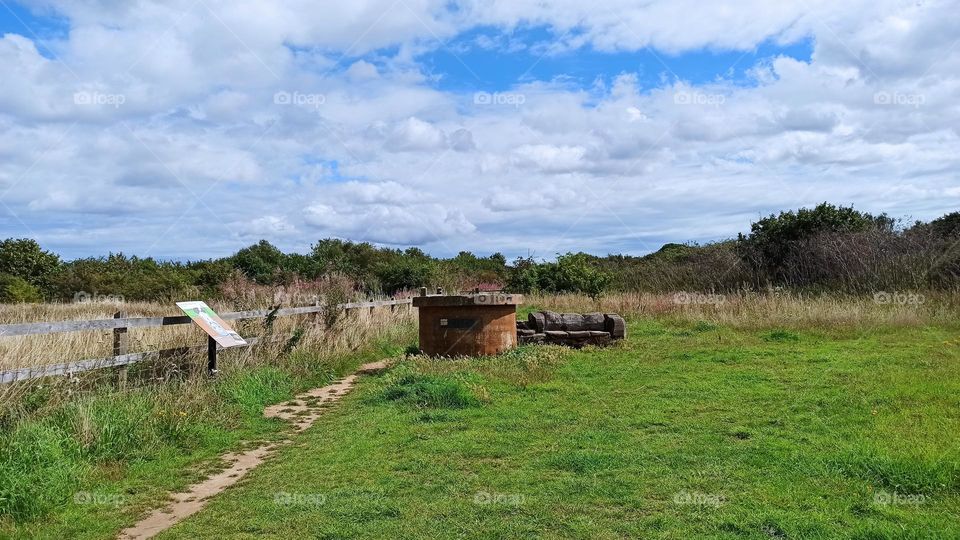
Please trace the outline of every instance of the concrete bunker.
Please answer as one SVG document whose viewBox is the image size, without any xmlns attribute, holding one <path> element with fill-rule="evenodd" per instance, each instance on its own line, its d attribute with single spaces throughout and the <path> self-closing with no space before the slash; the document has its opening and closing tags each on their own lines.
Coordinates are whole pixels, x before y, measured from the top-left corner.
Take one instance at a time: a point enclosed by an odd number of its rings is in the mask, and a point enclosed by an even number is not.
<svg viewBox="0 0 960 540">
<path fill-rule="evenodd" d="M 464 295 L 422 295 L 413 299 L 413 305 L 419 309 L 419 329 L 420 349 L 424 354 L 432 356 L 484 356 L 500 354 L 517 346 L 516 307 L 523 302 L 523 295 L 498 293 L 480 293 Z"/>
</svg>

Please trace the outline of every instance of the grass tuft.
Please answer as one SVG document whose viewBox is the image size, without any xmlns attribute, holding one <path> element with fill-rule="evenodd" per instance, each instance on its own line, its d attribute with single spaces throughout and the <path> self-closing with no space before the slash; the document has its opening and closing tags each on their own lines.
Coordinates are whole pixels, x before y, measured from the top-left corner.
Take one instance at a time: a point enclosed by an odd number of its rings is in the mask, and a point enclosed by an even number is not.
<svg viewBox="0 0 960 540">
<path fill-rule="evenodd" d="M 705 332 L 714 331 L 720 328 L 715 324 L 700 320 L 701 321 L 697 321 L 693 327 L 693 331 L 698 332 Z"/>
<path fill-rule="evenodd" d="M 477 387 L 458 377 L 450 375 L 431 375 L 420 373 L 408 364 L 402 364 L 390 372 L 386 378 L 384 387 L 381 393 L 381 400 L 399 402 L 423 408 L 467 408 L 481 406 L 482 400 Z"/>
<path fill-rule="evenodd" d="M 762 335 L 763 341 L 774 342 L 800 342 L 800 336 L 790 331 L 782 330 L 773 330 Z"/>
</svg>

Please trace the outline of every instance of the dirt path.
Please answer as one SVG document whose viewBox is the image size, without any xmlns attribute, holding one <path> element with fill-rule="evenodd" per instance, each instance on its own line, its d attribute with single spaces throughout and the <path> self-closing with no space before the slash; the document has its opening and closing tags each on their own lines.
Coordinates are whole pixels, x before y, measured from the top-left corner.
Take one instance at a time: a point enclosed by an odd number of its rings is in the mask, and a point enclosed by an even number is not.
<svg viewBox="0 0 960 540">
<path fill-rule="evenodd" d="M 279 446 L 293 442 L 289 439 L 276 443 L 271 443 L 240 453 L 228 453 L 220 457 L 227 468 L 189 487 L 183 492 L 171 495 L 172 503 L 151 513 L 135 525 L 120 532 L 118 538 L 122 540 L 144 539 L 151 538 L 203 509 L 211 498 L 239 481 L 250 471 L 265 461 Z M 388 367 L 384 361 L 364 364 L 357 372 L 327 386 L 311 390 L 287 402 L 266 408 L 263 414 L 269 418 L 280 418 L 294 423 L 297 432 L 307 429 L 334 403 L 351 390 L 360 374 L 375 373 Z"/>
</svg>

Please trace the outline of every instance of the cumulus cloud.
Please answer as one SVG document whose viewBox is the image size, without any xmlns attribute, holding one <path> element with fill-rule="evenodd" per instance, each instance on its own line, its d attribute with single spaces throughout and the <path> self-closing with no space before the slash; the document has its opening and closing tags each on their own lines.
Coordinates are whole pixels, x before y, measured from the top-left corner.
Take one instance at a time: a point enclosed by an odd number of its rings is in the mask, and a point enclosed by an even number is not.
<svg viewBox="0 0 960 540">
<path fill-rule="evenodd" d="M 386 135 L 385 148 L 394 151 L 422 151 L 441 150 L 445 148 L 447 143 L 445 133 L 440 129 L 429 123 L 414 117 L 410 117 L 392 126 Z"/>
<path fill-rule="evenodd" d="M 705 3 L 665 0 L 640 3 L 624 0 L 588 5 L 570 0 L 473 2 L 366 0 L 317 8 L 307 2 L 145 1 L 134 4 L 49 0 L 43 5 L 68 20 L 70 33 L 47 38 L 9 33 L 0 38 L 4 78 L 0 90 L 0 199 L 10 212 L 3 222 L 9 235 L 29 235 L 71 256 L 116 250 L 174 257 L 206 257 L 225 254 L 257 236 L 297 249 L 327 235 L 399 245 L 418 244 L 442 254 L 467 249 L 548 255 L 564 250 L 645 252 L 663 242 L 722 238 L 743 230 L 756 215 L 826 200 L 926 219 L 957 207 L 960 48 L 953 47 L 960 12 L 951 1 L 908 3 L 889 0 Z M 420 54 L 444 49 L 443 43 L 478 26 L 500 30 L 471 39 L 479 49 L 505 54 L 534 50 L 539 54 L 576 56 L 578 50 L 648 52 L 662 83 L 645 88 L 634 73 L 609 73 L 589 89 L 559 81 L 519 81 L 498 97 L 444 84 L 446 75 L 423 63 Z M 779 54 L 749 67 L 750 81 L 683 82 L 669 69 L 677 54 L 705 49 L 751 51 L 761 43 L 793 43 L 806 37 L 814 45 L 810 62 Z M 550 37 L 544 44 L 524 41 L 512 29 L 544 28 Z"/>
<path fill-rule="evenodd" d="M 441 205 L 415 205 L 403 206 L 391 204 L 372 204 L 361 209 L 349 204 L 335 206 L 321 203 L 307 207 L 305 217 L 307 224 L 315 228 L 319 235 L 346 238 L 360 238 L 379 243 L 394 245 L 417 245 L 443 241 L 457 236 L 471 233 L 476 229 L 459 210 L 446 209 Z"/>
<path fill-rule="evenodd" d="M 248 225 L 241 228 L 239 232 L 243 236 L 249 238 L 282 238 L 298 233 L 297 229 L 291 224 L 290 224 L 285 216 L 262 216 L 252 220 Z"/>
</svg>

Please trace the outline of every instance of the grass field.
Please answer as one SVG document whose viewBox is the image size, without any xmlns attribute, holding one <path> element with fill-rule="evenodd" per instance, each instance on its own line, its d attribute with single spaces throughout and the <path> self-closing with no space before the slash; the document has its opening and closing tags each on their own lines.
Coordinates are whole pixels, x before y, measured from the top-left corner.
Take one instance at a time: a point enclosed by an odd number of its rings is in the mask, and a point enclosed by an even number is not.
<svg viewBox="0 0 960 540">
<path fill-rule="evenodd" d="M 737 330 L 707 323 L 667 322 L 649 319 L 632 321 L 630 341 L 620 348 L 572 352 L 526 349 L 502 359 L 446 362 L 409 359 L 384 376 L 365 380 L 358 391 L 280 454 L 191 519 L 164 534 L 160 538 L 517 538 L 540 537 L 607 538 L 960 538 L 960 348 L 956 328 L 923 327 L 833 331 Z"/>
<path fill-rule="evenodd" d="M 498 358 L 443 360 L 407 357 L 382 376 L 361 378 L 358 386 L 308 430 L 199 513 L 159 538 L 692 538 L 960 538 L 960 333 L 953 298 L 936 299 L 921 306 L 881 306 L 865 301 L 765 296 L 732 298 L 722 304 L 679 304 L 662 295 L 617 295 L 597 303 L 578 297 L 533 298 L 524 311 L 546 306 L 557 309 L 618 311 L 630 315 L 629 340 L 609 349 L 523 348 Z M 74 394 L 62 384 L 21 388 L 6 423 L 0 422 L 0 538 L 108 538 L 217 465 L 216 455 L 243 445 L 286 436 L 286 425 L 260 418 L 262 408 L 352 369 L 361 362 L 402 351 L 412 338 L 408 319 L 372 321 L 354 336 L 312 333 L 292 352 L 264 351 L 230 368 L 219 381 L 190 378 L 123 390 L 93 387 Z"/>
</svg>

